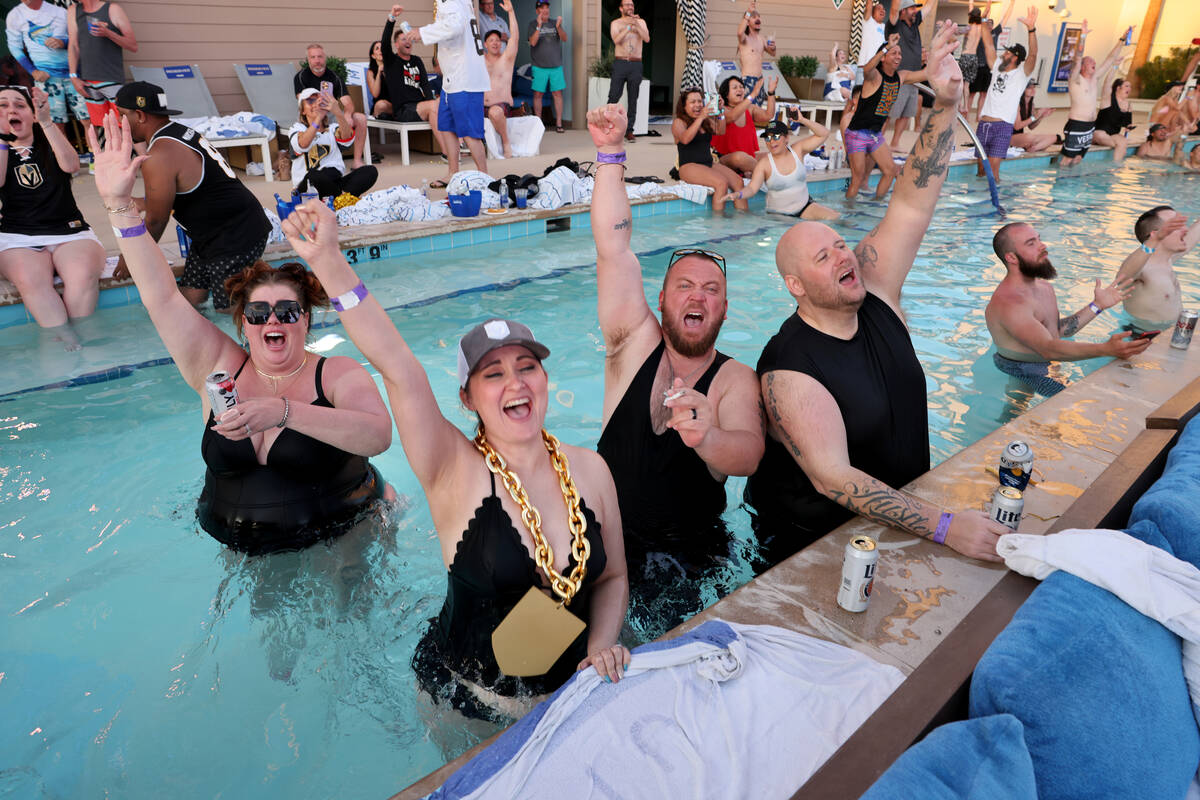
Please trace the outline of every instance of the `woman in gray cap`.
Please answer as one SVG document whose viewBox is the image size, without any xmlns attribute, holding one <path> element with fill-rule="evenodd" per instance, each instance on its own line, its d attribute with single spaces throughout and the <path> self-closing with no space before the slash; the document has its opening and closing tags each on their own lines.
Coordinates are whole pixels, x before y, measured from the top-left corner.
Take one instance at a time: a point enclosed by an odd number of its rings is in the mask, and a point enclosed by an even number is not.
<svg viewBox="0 0 1200 800">
<path fill-rule="evenodd" d="M 424 370 L 379 303 L 367 291 L 339 250 L 335 214 L 312 200 L 291 214 L 282 227 L 290 242 L 327 288 L 350 337 L 383 377 L 406 456 L 427 497 L 449 576 L 445 604 L 418 646 L 412 663 L 424 690 L 471 716 L 495 719 L 518 716 L 580 669 L 593 665 L 603 680 L 618 681 L 631 656 L 617 640 L 627 609 L 628 588 L 621 523 L 613 480 L 603 459 L 592 450 L 561 444 L 543 428 L 548 405 L 548 378 L 541 362 L 550 352 L 525 325 L 509 320 L 490 319 L 463 335 L 458 348 L 459 400 L 478 417 L 477 435 L 468 439 L 440 410 Z"/>
</svg>

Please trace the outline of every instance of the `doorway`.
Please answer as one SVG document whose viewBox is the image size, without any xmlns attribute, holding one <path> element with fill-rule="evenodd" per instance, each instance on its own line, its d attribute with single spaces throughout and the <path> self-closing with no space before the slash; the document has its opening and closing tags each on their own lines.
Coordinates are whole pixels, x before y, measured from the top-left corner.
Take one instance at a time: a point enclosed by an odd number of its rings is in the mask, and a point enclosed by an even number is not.
<svg viewBox="0 0 1200 800">
<path fill-rule="evenodd" d="M 649 0 L 634 0 L 636 13 L 646 21 L 650 35 L 650 41 L 643 46 L 643 63 L 644 77 L 650 81 L 649 111 L 650 115 L 671 115 L 675 98 L 675 47 L 678 27 L 674 2 L 653 2 Z M 609 34 L 610 22 L 620 15 L 619 8 L 620 0 L 603 0 L 601 10 L 601 57 L 610 58 L 615 50 Z"/>
</svg>

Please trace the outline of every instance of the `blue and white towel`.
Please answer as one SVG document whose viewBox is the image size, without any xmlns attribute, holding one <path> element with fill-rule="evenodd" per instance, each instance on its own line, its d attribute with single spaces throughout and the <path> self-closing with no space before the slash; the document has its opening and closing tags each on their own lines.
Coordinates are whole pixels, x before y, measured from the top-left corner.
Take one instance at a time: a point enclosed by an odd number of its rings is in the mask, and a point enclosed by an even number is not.
<svg viewBox="0 0 1200 800">
<path fill-rule="evenodd" d="M 250 136 L 275 135 L 276 125 L 270 118 L 249 112 L 240 112 L 229 116 L 205 118 L 177 118 L 173 120 L 193 129 L 209 140 Z"/>
<path fill-rule="evenodd" d="M 561 798 L 565 791 L 570 797 L 639 798 L 788 798 L 904 680 L 900 672 L 849 648 L 779 628 L 710 621 L 675 639 L 648 644 L 636 650 L 625 678 L 616 684 L 604 684 L 592 668 L 579 673 L 461 769 L 429 797 L 438 800 L 454 798 Z"/>
</svg>

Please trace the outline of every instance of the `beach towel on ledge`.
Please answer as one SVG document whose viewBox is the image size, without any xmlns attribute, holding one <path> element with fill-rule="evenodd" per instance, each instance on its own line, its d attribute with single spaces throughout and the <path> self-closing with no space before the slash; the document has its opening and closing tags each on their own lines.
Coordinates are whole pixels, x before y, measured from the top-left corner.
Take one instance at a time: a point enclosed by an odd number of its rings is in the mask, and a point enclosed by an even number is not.
<svg viewBox="0 0 1200 800">
<path fill-rule="evenodd" d="M 624 798 L 695 798 L 767 800 L 790 797 L 903 680 L 901 672 L 848 648 L 780 628 L 710 621 L 679 637 L 638 647 L 624 679 L 616 684 L 604 683 L 591 668 L 575 674 L 565 685 L 449 778 L 430 798 Z"/>
<path fill-rule="evenodd" d="M 250 136 L 275 135 L 276 125 L 270 118 L 250 112 L 239 112 L 235 114 L 221 117 L 177 118 L 173 120 L 193 129 L 210 140 Z"/>
</svg>

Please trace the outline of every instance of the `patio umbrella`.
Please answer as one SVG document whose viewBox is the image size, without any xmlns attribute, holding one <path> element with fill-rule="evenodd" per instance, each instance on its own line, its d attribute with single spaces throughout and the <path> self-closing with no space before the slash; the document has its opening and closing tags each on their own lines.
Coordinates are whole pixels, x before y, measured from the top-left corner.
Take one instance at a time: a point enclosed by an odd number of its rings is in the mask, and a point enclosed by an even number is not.
<svg viewBox="0 0 1200 800">
<path fill-rule="evenodd" d="M 706 33 L 706 12 L 707 0 L 677 0 L 678 11 L 684 31 L 687 50 L 682 82 L 682 87 L 703 86 L 703 47 L 707 38 Z"/>
</svg>

